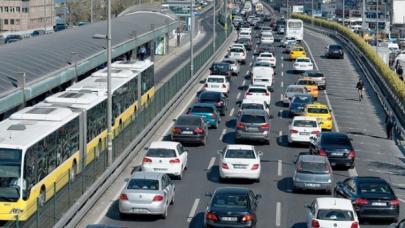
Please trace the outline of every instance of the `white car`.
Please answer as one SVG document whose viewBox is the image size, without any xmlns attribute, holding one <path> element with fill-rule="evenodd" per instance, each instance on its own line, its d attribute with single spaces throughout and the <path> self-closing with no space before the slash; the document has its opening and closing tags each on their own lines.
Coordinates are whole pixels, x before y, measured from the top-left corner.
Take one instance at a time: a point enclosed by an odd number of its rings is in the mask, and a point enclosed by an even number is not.
<svg viewBox="0 0 405 228">
<path fill-rule="evenodd" d="M 285 105 L 289 105 L 294 95 L 299 94 L 303 94 L 308 93 L 307 89 L 302 85 L 289 85 L 286 89 L 283 95 L 283 104 Z"/>
<path fill-rule="evenodd" d="M 243 48 L 238 47 L 234 47 L 230 49 L 228 56 L 228 58 L 236 60 L 241 63 L 244 64 L 246 63 L 247 53 L 245 49 Z"/>
<path fill-rule="evenodd" d="M 240 66 L 239 62 L 233 59 L 224 58 L 222 62 L 230 64 L 230 67 L 233 75 L 238 75 L 240 71 Z"/>
<path fill-rule="evenodd" d="M 262 52 L 264 53 L 260 53 L 259 55 L 256 59 L 256 61 L 269 61 L 271 63 L 272 67 L 276 67 L 276 58 L 273 53 L 267 52 Z"/>
<path fill-rule="evenodd" d="M 261 38 L 260 42 L 266 44 L 273 44 L 274 42 L 274 37 L 272 33 L 270 32 L 266 32 L 261 34 Z"/>
<path fill-rule="evenodd" d="M 252 33 L 247 31 L 240 31 L 239 34 L 238 39 L 244 38 L 251 39 L 252 39 Z"/>
<path fill-rule="evenodd" d="M 314 117 L 295 116 L 289 126 L 288 142 L 291 143 L 309 143 L 311 137 L 315 137 L 315 138 L 319 137 L 319 136 L 321 132 L 321 127 L 318 122 L 316 118 Z"/>
<path fill-rule="evenodd" d="M 249 109 L 262 110 L 266 111 L 269 116 L 270 116 L 270 112 L 269 107 L 264 101 L 251 99 L 243 99 L 238 112 L 238 116 L 240 115 L 243 110 Z"/>
<path fill-rule="evenodd" d="M 238 144 L 234 145 L 230 144 L 232 145 L 227 145 L 223 151 L 218 151 L 219 157 L 219 173 L 221 179 L 234 178 L 254 179 L 259 182 L 260 178 L 261 169 L 260 158 L 262 156 L 262 152 L 256 152 L 254 146 L 248 145 L 240 145 Z"/>
<path fill-rule="evenodd" d="M 355 212 L 351 201 L 347 199 L 339 198 L 325 197 L 317 198 L 313 201 L 311 205 L 306 205 L 306 221 L 307 227 L 311 227 L 340 228 L 360 228 L 359 221 L 357 216 Z"/>
<path fill-rule="evenodd" d="M 296 41 L 295 37 L 284 37 L 282 41 L 282 46 L 285 47 L 291 43 L 293 42 L 297 42 Z"/>
<path fill-rule="evenodd" d="M 206 80 L 204 87 L 204 90 L 207 91 L 211 91 L 220 92 L 226 95 L 228 94 L 230 88 L 230 84 L 226 78 L 226 76 L 220 75 L 209 75 Z"/>
<path fill-rule="evenodd" d="M 236 48 L 242 48 L 246 54 L 247 52 L 247 51 L 244 44 L 239 43 L 236 43 L 232 44 L 232 45 L 229 49 L 229 50 L 235 47 Z"/>
<path fill-rule="evenodd" d="M 183 177 L 183 173 L 187 166 L 188 156 L 188 151 L 183 147 L 181 143 L 177 142 L 167 141 L 156 141 L 151 143 L 149 147 L 143 160 L 142 167 L 142 171 L 151 172 L 157 172 L 164 173 L 176 176 L 180 179 L 184 178 Z"/>
<path fill-rule="evenodd" d="M 270 67 L 266 66 L 262 66 L 265 65 L 260 63 L 267 63 L 265 62 L 257 62 L 253 68 L 252 69 L 252 74 L 251 72 L 252 80 L 252 84 L 259 85 L 263 85 L 270 90 L 272 86 L 274 78 L 274 70 L 269 63 Z"/>
<path fill-rule="evenodd" d="M 293 67 L 294 71 L 299 72 L 303 72 L 313 70 L 313 64 L 310 58 L 306 57 L 300 57 L 296 59 L 293 65 Z"/>
<path fill-rule="evenodd" d="M 252 84 L 254 85 L 250 85 L 246 92 L 245 97 L 243 98 L 257 100 L 257 101 L 261 101 L 265 102 L 269 107 L 271 103 L 271 94 L 267 87 L 263 85 L 256 85 Z"/>
</svg>

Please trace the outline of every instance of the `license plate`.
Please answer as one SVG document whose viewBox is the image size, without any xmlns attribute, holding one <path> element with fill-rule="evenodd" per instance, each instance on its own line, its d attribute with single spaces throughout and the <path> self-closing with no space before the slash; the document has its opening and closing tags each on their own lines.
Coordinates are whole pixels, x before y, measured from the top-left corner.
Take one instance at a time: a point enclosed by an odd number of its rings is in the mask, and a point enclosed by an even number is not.
<svg viewBox="0 0 405 228">
<path fill-rule="evenodd" d="M 247 128 L 248 131 L 258 131 L 258 128 L 253 128 L 249 127 L 251 128 Z"/>
<path fill-rule="evenodd" d="M 224 221 L 237 221 L 237 217 L 222 217 L 221 220 Z"/>
<path fill-rule="evenodd" d="M 320 187 L 320 184 L 308 183 L 306 183 L 305 186 L 308 187 Z"/>
<path fill-rule="evenodd" d="M 234 165 L 232 166 L 236 169 L 244 169 L 247 167 L 244 165 Z"/>
<path fill-rule="evenodd" d="M 308 132 L 301 132 L 298 134 L 303 135 L 310 135 L 310 133 Z"/>
<path fill-rule="evenodd" d="M 165 168 L 154 168 L 154 171 L 166 171 L 169 169 Z"/>
<path fill-rule="evenodd" d="M 145 213 L 148 211 L 146 209 L 140 208 L 134 208 L 131 210 L 135 213 Z"/>
<path fill-rule="evenodd" d="M 372 206 L 386 206 L 387 204 L 383 202 L 372 202 Z"/>
<path fill-rule="evenodd" d="M 209 87 L 214 88 L 219 88 L 219 85 L 212 85 Z"/>
<path fill-rule="evenodd" d="M 190 135 L 194 133 L 191 131 L 182 131 L 182 134 Z"/>
<path fill-rule="evenodd" d="M 343 154 L 338 152 L 332 152 L 331 155 L 334 156 L 339 156 L 339 157 L 343 156 Z"/>
</svg>

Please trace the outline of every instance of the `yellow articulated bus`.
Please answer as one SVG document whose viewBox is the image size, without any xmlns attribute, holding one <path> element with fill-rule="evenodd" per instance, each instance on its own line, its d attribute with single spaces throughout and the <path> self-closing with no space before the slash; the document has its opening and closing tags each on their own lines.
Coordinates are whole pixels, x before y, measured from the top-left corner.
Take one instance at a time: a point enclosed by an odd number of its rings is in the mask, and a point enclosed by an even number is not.
<svg viewBox="0 0 405 228">
<path fill-rule="evenodd" d="M 53 189 L 56 185 L 56 192 L 61 189 L 81 171 L 80 142 L 81 137 L 85 139 L 84 146 L 85 157 L 84 164 L 88 164 L 106 148 L 107 126 L 107 77 L 106 68 L 94 73 L 90 76 L 66 89 L 66 91 L 55 94 L 35 106 L 22 109 L 0 123 L 0 220 L 16 220 L 25 221 L 37 211 L 37 199 L 41 207 L 54 195 Z M 113 130 L 116 135 L 131 122 L 140 106 L 145 104 L 155 95 L 154 80 L 154 66 L 152 61 L 122 61 L 114 63 L 112 69 Z M 85 129 L 84 133 L 79 129 Z"/>
</svg>

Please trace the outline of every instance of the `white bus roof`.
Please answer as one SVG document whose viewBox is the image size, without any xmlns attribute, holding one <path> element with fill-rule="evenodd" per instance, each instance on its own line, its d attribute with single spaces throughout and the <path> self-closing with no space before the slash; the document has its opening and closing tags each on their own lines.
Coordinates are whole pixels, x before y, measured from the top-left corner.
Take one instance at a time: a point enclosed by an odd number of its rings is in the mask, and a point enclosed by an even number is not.
<svg viewBox="0 0 405 228">
<path fill-rule="evenodd" d="M 50 104 L 54 104 L 58 106 L 64 106 L 73 108 L 89 110 L 90 109 L 101 102 L 107 99 L 107 98 L 106 94 L 82 93 L 84 92 L 74 91 L 64 91 L 55 94 L 46 98 L 45 102 Z"/>
<path fill-rule="evenodd" d="M 128 69 L 116 68 L 112 67 L 111 72 L 111 77 L 114 78 L 131 78 L 135 76 L 133 75 L 138 75 L 139 73 L 140 72 L 134 69 Z M 105 68 L 103 69 L 93 73 L 91 76 L 96 77 L 107 77 L 107 68 Z"/>
<path fill-rule="evenodd" d="M 35 106 L 25 108 L 13 114 L 7 119 L 1 122 L 0 123 L 0 148 L 21 149 L 25 149 L 29 147 L 64 125 L 71 120 L 80 115 L 76 112 L 73 112 L 70 108 L 56 107 L 48 107 L 37 105 Z"/>
<path fill-rule="evenodd" d="M 147 59 L 143 61 L 141 61 L 133 59 L 134 60 L 121 61 L 117 61 L 113 63 L 112 62 L 112 67 L 115 68 L 127 69 L 131 69 L 139 71 L 143 71 L 154 64 L 154 63 Z"/>
</svg>

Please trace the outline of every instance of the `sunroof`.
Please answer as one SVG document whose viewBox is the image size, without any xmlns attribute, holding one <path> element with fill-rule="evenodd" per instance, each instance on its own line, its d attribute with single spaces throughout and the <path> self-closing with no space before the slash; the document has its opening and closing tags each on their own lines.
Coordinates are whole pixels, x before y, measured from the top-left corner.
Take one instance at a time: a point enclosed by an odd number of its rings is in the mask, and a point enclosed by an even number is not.
<svg viewBox="0 0 405 228">
<path fill-rule="evenodd" d="M 54 111 L 56 109 L 54 108 L 40 107 L 42 108 L 34 108 L 32 109 L 28 112 L 26 113 L 33 114 L 48 114 Z"/>
<path fill-rule="evenodd" d="M 12 124 L 14 125 L 10 125 L 7 130 L 22 131 L 26 129 L 26 126 L 23 124 Z"/>
</svg>

